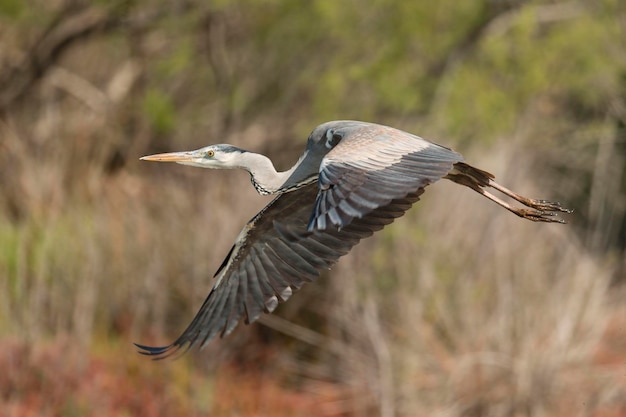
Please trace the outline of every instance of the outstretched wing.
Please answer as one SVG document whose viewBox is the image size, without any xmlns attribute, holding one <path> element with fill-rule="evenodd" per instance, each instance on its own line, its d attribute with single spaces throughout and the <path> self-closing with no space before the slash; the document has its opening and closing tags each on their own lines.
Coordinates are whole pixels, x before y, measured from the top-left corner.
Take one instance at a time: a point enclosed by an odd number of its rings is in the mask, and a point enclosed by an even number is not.
<svg viewBox="0 0 626 417">
<path fill-rule="evenodd" d="M 371 235 L 404 214 L 418 200 L 423 188 L 415 189 L 360 218 L 340 230 L 332 229 L 322 231 L 308 232 L 307 225 L 318 191 L 317 184 L 313 183 L 292 192 L 280 195 L 271 202 L 245 226 L 228 256 L 216 274 L 217 280 L 210 293 L 191 323 L 178 339 L 168 346 L 156 347 L 137 345 L 142 353 L 160 358 L 166 357 L 184 347 L 190 348 L 195 345 L 203 346 L 219 334 L 223 337 L 232 331 L 243 317 L 247 323 L 255 321 L 263 311 L 272 312 L 280 302 L 287 299 L 306 282 L 318 278 L 320 270 L 328 268 L 362 239 Z"/>
<path fill-rule="evenodd" d="M 334 132 L 339 142 L 322 160 L 319 176 L 319 193 L 308 226 L 309 231 L 336 228 L 344 228 L 357 218 L 361 218 L 374 210 L 444 177 L 451 171 L 455 163 L 463 160 L 461 155 L 449 149 L 403 131 L 385 126 L 366 123 L 360 123 L 356 127 L 344 128 L 340 127 Z"/>
</svg>

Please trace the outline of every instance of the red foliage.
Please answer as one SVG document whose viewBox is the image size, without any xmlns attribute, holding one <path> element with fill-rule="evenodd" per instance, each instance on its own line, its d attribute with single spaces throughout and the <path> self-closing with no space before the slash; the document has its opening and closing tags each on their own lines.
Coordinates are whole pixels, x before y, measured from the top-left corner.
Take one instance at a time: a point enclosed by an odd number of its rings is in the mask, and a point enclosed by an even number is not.
<svg viewBox="0 0 626 417">
<path fill-rule="evenodd" d="M 74 346 L 68 341 L 58 341 L 49 344 L 33 346 L 23 342 L 5 340 L 0 342 L 0 416 L 14 417 L 49 416 L 115 415 L 149 417 L 182 415 L 187 416 L 230 416 L 234 414 L 249 416 L 320 416 L 320 399 L 329 406 L 334 390 L 326 388 L 325 393 L 299 392 L 285 388 L 275 376 L 259 370 L 247 371 L 225 365 L 213 375 L 194 369 L 190 361 L 182 360 L 155 363 L 133 353 L 130 348 L 118 348 L 99 355 Z"/>
<path fill-rule="evenodd" d="M 0 367 L 3 371 L 0 376 L 0 398 L 2 409 L 9 416 L 41 416 L 82 415 L 96 413 L 100 415 L 116 415 L 121 414 L 146 417 L 166 415 L 183 415 L 186 411 L 186 405 L 169 397 L 166 392 L 168 381 L 164 374 L 154 374 L 155 367 L 146 362 L 145 370 L 134 365 L 135 360 L 120 361 L 120 356 L 112 355 L 106 359 L 84 355 L 81 349 L 75 348 L 66 341 L 43 346 L 31 346 L 25 343 L 3 341 L 0 357 Z"/>
</svg>

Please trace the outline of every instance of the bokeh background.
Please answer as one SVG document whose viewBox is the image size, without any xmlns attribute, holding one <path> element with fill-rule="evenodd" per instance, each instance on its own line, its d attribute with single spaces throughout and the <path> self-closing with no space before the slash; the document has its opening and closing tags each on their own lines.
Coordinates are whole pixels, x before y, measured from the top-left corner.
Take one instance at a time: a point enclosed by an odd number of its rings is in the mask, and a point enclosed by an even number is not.
<svg viewBox="0 0 626 417">
<path fill-rule="evenodd" d="M 626 416 L 626 2 L 619 0 L 336 1 L 224 0 L 44 1 L 0 0 L 0 416 L 469 416 Z M 318 124 L 333 119 L 357 119 L 392 125 L 461 151 L 469 162 L 497 175 L 499 182 L 527 196 L 559 200 L 575 210 L 566 225 L 536 224 L 518 218 L 472 192 L 445 180 L 433 185 L 409 214 L 368 240 L 271 315 L 179 360 L 154 362 L 137 354 L 131 342 L 165 344 L 177 337 L 196 312 L 212 284 L 212 276 L 244 223 L 269 201 L 255 193 L 245 172 L 223 172 L 138 161 L 141 155 L 229 143 L 269 155 L 282 170 L 298 159 L 310 131 Z"/>
</svg>

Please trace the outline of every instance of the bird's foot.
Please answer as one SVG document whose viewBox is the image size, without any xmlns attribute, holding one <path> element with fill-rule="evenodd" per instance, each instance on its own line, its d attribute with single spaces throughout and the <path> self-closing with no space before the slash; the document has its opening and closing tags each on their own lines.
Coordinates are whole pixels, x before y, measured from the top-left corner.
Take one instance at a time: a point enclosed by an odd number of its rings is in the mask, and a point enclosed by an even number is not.
<svg viewBox="0 0 626 417">
<path fill-rule="evenodd" d="M 546 200 L 526 199 L 529 201 L 525 201 L 524 204 L 540 212 L 552 212 L 553 216 L 557 214 L 553 212 L 573 213 L 573 209 L 569 209 L 562 206 L 561 203 L 552 201 Z"/>
<path fill-rule="evenodd" d="M 562 218 L 558 217 L 558 213 L 556 211 L 542 210 L 529 209 L 521 208 L 517 208 L 513 210 L 515 214 L 521 217 L 532 221 L 539 222 L 544 222 L 559 223 L 563 224 L 566 223 Z M 571 210 L 562 210 L 562 209 L 558 211 L 571 212 Z"/>
</svg>

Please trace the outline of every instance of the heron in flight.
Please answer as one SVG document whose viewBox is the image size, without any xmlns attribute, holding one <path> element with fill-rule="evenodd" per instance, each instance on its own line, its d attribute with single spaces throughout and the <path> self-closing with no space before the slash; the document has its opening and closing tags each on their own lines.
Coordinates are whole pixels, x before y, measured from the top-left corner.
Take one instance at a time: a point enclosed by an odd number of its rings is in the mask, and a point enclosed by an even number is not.
<svg viewBox="0 0 626 417">
<path fill-rule="evenodd" d="M 210 145 L 194 151 L 167 153 L 145 156 L 141 160 L 177 163 L 205 168 L 222 169 L 242 169 L 249 172 L 253 186 L 262 195 L 272 194 L 277 196 L 246 224 L 215 275 L 215 284 L 193 320 L 180 336 L 170 345 L 159 347 L 137 345 L 141 353 L 159 358 L 166 357 L 184 347 L 203 346 L 218 335 L 222 337 L 230 333 L 243 318 L 247 324 L 257 320 L 263 312 L 271 313 L 279 303 L 285 301 L 306 282 L 315 280 L 322 269 L 328 269 L 362 239 L 370 236 L 404 214 L 419 198 L 426 186 L 444 178 L 472 189 L 520 217 L 538 222 L 564 222 L 556 212 L 572 212 L 556 202 L 526 198 L 496 183 L 492 174 L 466 164 L 457 152 L 409 133 L 386 126 L 357 121 L 331 121 L 316 127 L 309 136 L 305 151 L 293 167 L 283 172 L 277 172 L 271 160 L 265 156 L 225 144 Z M 517 208 L 493 194 L 493 189 L 526 206 Z"/>
</svg>

